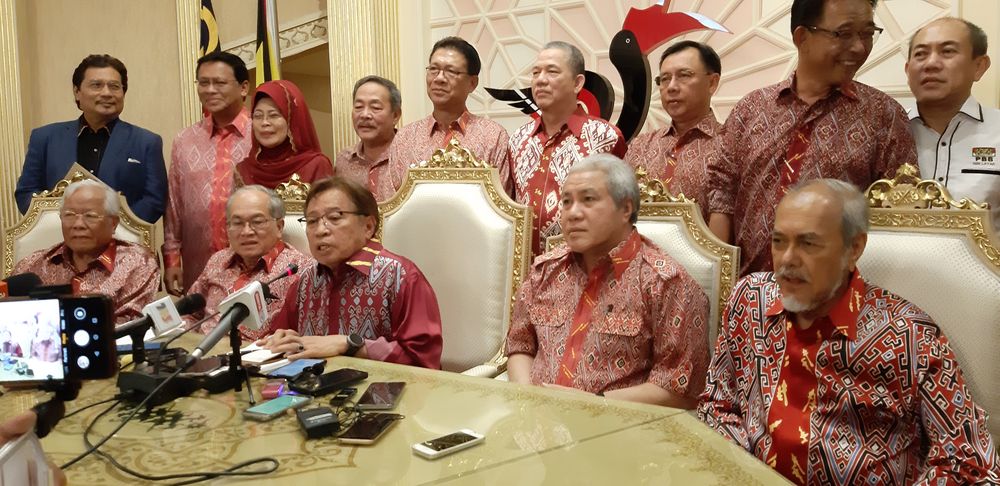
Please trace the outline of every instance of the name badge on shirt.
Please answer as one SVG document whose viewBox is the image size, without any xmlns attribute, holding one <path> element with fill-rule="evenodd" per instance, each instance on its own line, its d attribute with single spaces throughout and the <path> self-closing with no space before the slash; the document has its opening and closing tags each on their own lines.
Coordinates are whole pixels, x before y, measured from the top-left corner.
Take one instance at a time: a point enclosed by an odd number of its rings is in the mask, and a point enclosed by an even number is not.
<svg viewBox="0 0 1000 486">
<path fill-rule="evenodd" d="M 996 147 L 972 147 L 972 153 L 974 160 L 974 165 L 984 164 L 993 165 L 996 159 Z"/>
</svg>

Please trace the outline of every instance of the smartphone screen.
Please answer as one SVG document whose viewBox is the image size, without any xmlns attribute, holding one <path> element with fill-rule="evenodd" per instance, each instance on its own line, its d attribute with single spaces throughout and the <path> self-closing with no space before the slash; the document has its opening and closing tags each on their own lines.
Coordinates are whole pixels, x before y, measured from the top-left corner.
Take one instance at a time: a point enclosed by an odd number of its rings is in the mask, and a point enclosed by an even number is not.
<svg viewBox="0 0 1000 486">
<path fill-rule="evenodd" d="M 296 395 L 283 395 L 250 408 L 246 410 L 245 414 L 255 416 L 259 418 L 270 418 L 292 408 L 297 408 L 311 402 L 311 397 Z"/>
<path fill-rule="evenodd" d="M 359 409 L 378 410 L 385 410 L 394 408 L 397 400 L 405 385 L 405 382 L 372 382 L 359 400 L 357 405 Z"/>
<path fill-rule="evenodd" d="M 361 415 L 354 423 L 351 427 L 338 437 L 339 440 L 346 443 L 370 444 L 380 437 L 385 431 L 403 417 L 402 415 L 390 413 L 372 413 Z"/>
<path fill-rule="evenodd" d="M 421 444 L 430 449 L 436 451 L 441 451 L 478 439 L 479 437 L 463 432 L 456 432 L 451 434 L 421 443 Z"/>
</svg>

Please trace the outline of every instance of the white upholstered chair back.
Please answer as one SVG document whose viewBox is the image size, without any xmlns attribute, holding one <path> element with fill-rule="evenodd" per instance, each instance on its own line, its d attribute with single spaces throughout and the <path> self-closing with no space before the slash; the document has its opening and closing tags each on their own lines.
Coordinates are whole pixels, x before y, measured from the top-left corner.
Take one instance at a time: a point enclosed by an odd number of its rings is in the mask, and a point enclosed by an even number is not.
<svg viewBox="0 0 1000 486">
<path fill-rule="evenodd" d="M 954 201 L 946 189 L 933 180 L 920 181 L 913 166 L 904 165 L 893 180 L 880 180 L 871 185 L 867 192 L 871 211 L 867 246 L 858 264 L 861 274 L 871 283 L 890 290 L 921 308 L 941 327 L 954 350 L 974 400 L 990 414 L 988 426 L 994 437 L 1000 437 L 1000 368 L 996 362 L 996 350 L 1000 340 L 1000 243 L 993 239 L 996 234 L 986 207 L 967 200 Z"/>
<path fill-rule="evenodd" d="M 513 201 L 505 193 L 499 181 L 497 169 L 477 160 L 474 155 L 454 141 L 447 148 L 436 151 L 430 159 L 410 168 L 400 189 L 392 198 L 380 204 L 382 242 L 387 249 L 411 260 L 421 269 L 435 291 L 441 312 L 443 340 L 442 369 L 492 377 L 503 371 L 506 359 L 502 351 L 517 289 L 528 270 L 530 255 L 531 210 Z"/>
<path fill-rule="evenodd" d="M 282 239 L 286 244 L 290 245 L 305 255 L 311 254 L 305 229 L 305 225 L 298 221 L 304 214 L 305 199 L 310 189 L 310 184 L 301 180 L 298 174 L 293 173 L 290 180 L 275 187 L 275 192 L 284 201 L 285 209 L 284 226 L 282 234 Z"/>
<path fill-rule="evenodd" d="M 10 275 L 18 261 L 36 251 L 50 247 L 63 241 L 61 221 L 59 215 L 64 191 L 71 183 L 87 179 L 102 182 L 81 166 L 74 163 L 67 175 L 50 190 L 35 194 L 25 214 L 12 226 L 4 229 L 3 268 L 3 276 Z M 155 255 L 156 226 L 141 219 L 131 211 L 124 196 L 119 193 L 119 223 L 113 236 L 121 240 L 139 244 L 146 247 Z"/>
<path fill-rule="evenodd" d="M 673 196 L 666 191 L 661 181 L 649 177 L 641 166 L 636 173 L 640 189 L 641 203 L 636 227 L 640 234 L 651 240 L 684 267 L 708 295 L 710 307 L 708 329 L 708 350 L 713 351 L 720 323 L 722 311 L 735 283 L 739 266 L 739 248 L 725 243 L 716 237 L 708 228 L 696 203 L 683 195 Z M 563 242 L 562 234 L 548 238 L 546 244 L 548 250 Z"/>
</svg>

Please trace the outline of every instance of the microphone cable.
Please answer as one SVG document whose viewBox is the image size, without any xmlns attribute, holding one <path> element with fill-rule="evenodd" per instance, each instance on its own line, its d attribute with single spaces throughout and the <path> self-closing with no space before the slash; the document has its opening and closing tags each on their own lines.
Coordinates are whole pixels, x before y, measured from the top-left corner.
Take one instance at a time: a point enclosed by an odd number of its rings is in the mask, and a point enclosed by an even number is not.
<svg viewBox="0 0 1000 486">
<path fill-rule="evenodd" d="M 206 321 L 219 315 L 219 311 L 215 311 L 185 328 L 174 336 L 164 342 L 160 349 L 160 353 L 157 354 L 157 361 L 154 367 L 154 374 L 158 374 L 162 360 L 162 353 L 166 351 L 170 345 L 179 338 L 196 328 Z"/>
</svg>

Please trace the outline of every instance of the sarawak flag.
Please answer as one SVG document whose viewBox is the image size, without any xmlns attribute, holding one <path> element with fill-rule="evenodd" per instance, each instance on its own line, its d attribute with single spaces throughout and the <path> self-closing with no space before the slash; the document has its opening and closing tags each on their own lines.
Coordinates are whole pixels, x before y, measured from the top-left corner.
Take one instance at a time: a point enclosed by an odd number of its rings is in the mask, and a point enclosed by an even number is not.
<svg viewBox="0 0 1000 486">
<path fill-rule="evenodd" d="M 274 0 L 258 0 L 256 55 L 256 86 L 268 81 L 281 79 L 276 40 L 277 34 Z"/>
<path fill-rule="evenodd" d="M 221 52 L 221 46 L 218 33 L 218 27 L 211 0 L 202 0 L 200 12 L 200 40 L 198 58 L 210 53 L 217 52 Z"/>
</svg>

